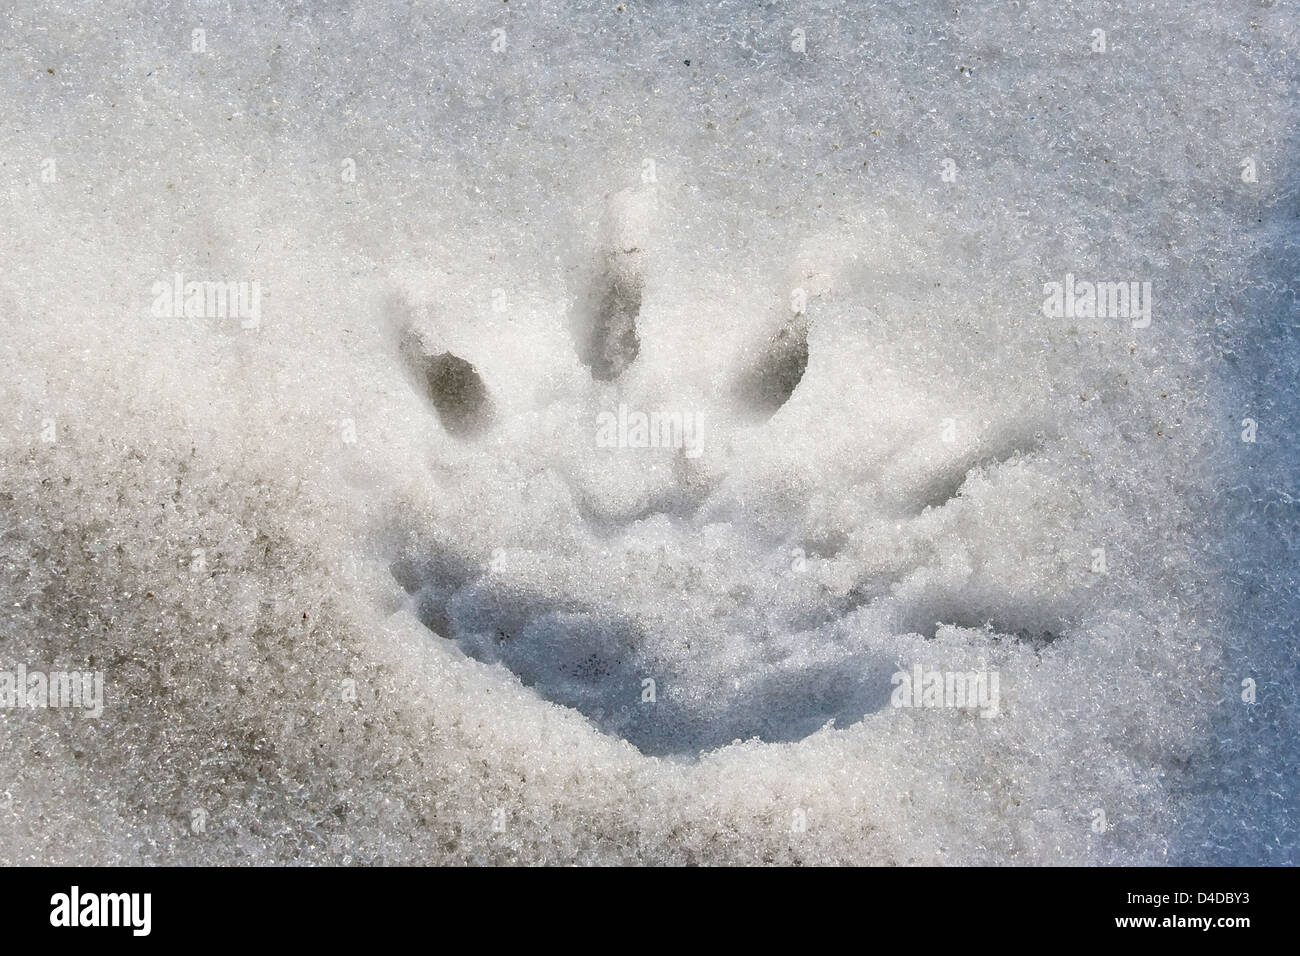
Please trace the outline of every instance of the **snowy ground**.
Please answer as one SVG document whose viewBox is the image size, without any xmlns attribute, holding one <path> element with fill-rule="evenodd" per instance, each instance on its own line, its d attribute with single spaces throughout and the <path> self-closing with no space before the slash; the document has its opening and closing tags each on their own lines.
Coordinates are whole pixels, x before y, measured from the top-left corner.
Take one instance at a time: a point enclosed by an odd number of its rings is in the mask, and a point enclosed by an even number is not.
<svg viewBox="0 0 1300 956">
<path fill-rule="evenodd" d="M 1296 634 L 1297 464 L 1297 6 L 1264 0 L 1128 3 L 163 2 L 18 3 L 0 13 L 0 402 L 0 671 L 103 673 L 103 711 L 0 707 L 0 862 L 423 862 L 1300 863 Z M 996 679 L 995 706 L 898 706 L 899 678 L 919 669 Z M 188 282 L 241 283 L 243 311 L 187 296 Z M 1086 282 L 1124 282 L 1130 310 L 1087 309 Z M 674 447 L 640 447 L 640 415 L 675 416 Z M 1076 287 L 1068 315 L 1049 307 L 1051 283 Z"/>
</svg>

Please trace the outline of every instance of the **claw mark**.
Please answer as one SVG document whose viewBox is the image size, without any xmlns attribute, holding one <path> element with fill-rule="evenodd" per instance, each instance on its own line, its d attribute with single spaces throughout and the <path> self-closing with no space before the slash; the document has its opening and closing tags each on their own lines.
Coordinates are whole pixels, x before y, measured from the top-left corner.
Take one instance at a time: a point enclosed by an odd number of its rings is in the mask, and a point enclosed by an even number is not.
<svg viewBox="0 0 1300 956">
<path fill-rule="evenodd" d="M 467 437 L 477 434 L 489 426 L 493 419 L 493 405 L 484 383 L 472 364 L 447 350 L 433 354 L 425 350 L 417 335 L 409 331 L 403 346 L 404 356 L 435 408 L 444 427 L 450 434 Z"/>
<path fill-rule="evenodd" d="M 737 392 L 742 401 L 755 413 L 770 416 L 784 405 L 801 381 L 808 363 L 808 322 L 806 314 L 801 312 L 792 316 L 764 345 L 756 362 L 742 374 L 737 384 Z"/>
<path fill-rule="evenodd" d="M 636 321 L 640 311 L 643 281 L 640 271 L 618 260 L 636 256 L 637 250 L 626 252 L 620 250 L 610 254 L 608 266 L 597 279 L 592 294 L 594 306 L 586 323 L 585 333 L 579 344 L 580 360 L 591 368 L 593 378 L 608 382 L 618 377 L 639 354 L 640 343 L 636 328 Z"/>
<path fill-rule="evenodd" d="M 645 236 L 651 199 L 638 191 L 625 191 L 612 198 L 604 226 L 603 252 L 596 274 L 578 311 L 575 326 L 576 345 L 579 359 L 590 368 L 594 379 L 612 382 L 637 358 L 641 346 L 636 325 L 640 313 L 646 272 Z"/>
<path fill-rule="evenodd" d="M 1036 437 L 1019 434 L 1011 434 L 999 438 L 956 459 L 931 476 L 924 486 L 918 490 L 915 511 L 919 513 L 927 508 L 938 508 L 955 499 L 971 473 L 980 468 L 1001 464 L 1018 457 L 1032 455 L 1041 445 L 1041 441 Z"/>
</svg>

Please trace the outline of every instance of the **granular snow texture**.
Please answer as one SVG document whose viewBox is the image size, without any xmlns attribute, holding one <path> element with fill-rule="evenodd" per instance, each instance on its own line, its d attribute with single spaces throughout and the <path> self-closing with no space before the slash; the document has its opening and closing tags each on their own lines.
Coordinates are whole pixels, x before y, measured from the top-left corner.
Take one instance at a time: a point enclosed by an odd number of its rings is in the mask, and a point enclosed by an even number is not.
<svg viewBox="0 0 1300 956">
<path fill-rule="evenodd" d="M 0 863 L 1300 863 L 1297 823 L 1297 239 L 1297 11 L 1293 2 L 796 3 L 17 0 L 0 13 L 0 404 L 0 671 L 103 673 L 103 708 L 0 705 Z M 980 701 L 907 699 L 913 674 L 981 676 Z"/>
</svg>

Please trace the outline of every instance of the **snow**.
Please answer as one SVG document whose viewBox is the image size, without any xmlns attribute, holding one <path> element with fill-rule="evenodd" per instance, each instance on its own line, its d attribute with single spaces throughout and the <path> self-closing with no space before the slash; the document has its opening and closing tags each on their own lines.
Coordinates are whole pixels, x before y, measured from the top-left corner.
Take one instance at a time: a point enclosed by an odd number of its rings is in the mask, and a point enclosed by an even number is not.
<svg viewBox="0 0 1300 956">
<path fill-rule="evenodd" d="M 0 92 L 9 107 L 0 144 L 0 402 L 0 670 L 103 672 L 103 714 L 0 706 L 0 859 L 7 863 L 801 862 L 806 863 L 1297 863 L 1296 467 L 1295 8 L 1291 3 L 833 4 L 114 2 L 19 2 L 1 13 Z M 897 674 L 989 676 L 997 707 L 894 704 Z M 1143 310 L 1052 309 L 1053 284 L 1137 283 Z"/>
</svg>

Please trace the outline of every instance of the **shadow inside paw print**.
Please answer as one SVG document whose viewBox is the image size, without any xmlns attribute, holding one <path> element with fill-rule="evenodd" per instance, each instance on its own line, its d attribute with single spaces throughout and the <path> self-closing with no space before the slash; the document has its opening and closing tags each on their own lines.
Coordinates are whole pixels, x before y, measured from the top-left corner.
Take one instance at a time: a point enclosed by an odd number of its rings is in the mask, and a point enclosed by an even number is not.
<svg viewBox="0 0 1300 956">
<path fill-rule="evenodd" d="M 647 756 L 695 756 L 739 740 L 757 738 L 765 742 L 794 742 L 832 722 L 844 727 L 889 703 L 893 665 L 867 652 L 829 655 L 823 661 L 797 654 L 768 661 L 758 681 L 747 668 L 730 674 L 717 647 L 693 646 L 691 637 L 672 638 L 670 629 L 650 630 L 630 614 L 594 599 L 545 593 L 445 552 L 419 561 L 399 561 L 391 568 L 398 581 L 416 598 L 416 616 L 433 632 L 455 641 L 466 654 L 487 663 L 501 663 L 548 700 L 580 711 L 603 732 L 623 738 Z M 749 636 L 714 634 L 701 640 L 749 640 Z"/>
</svg>

